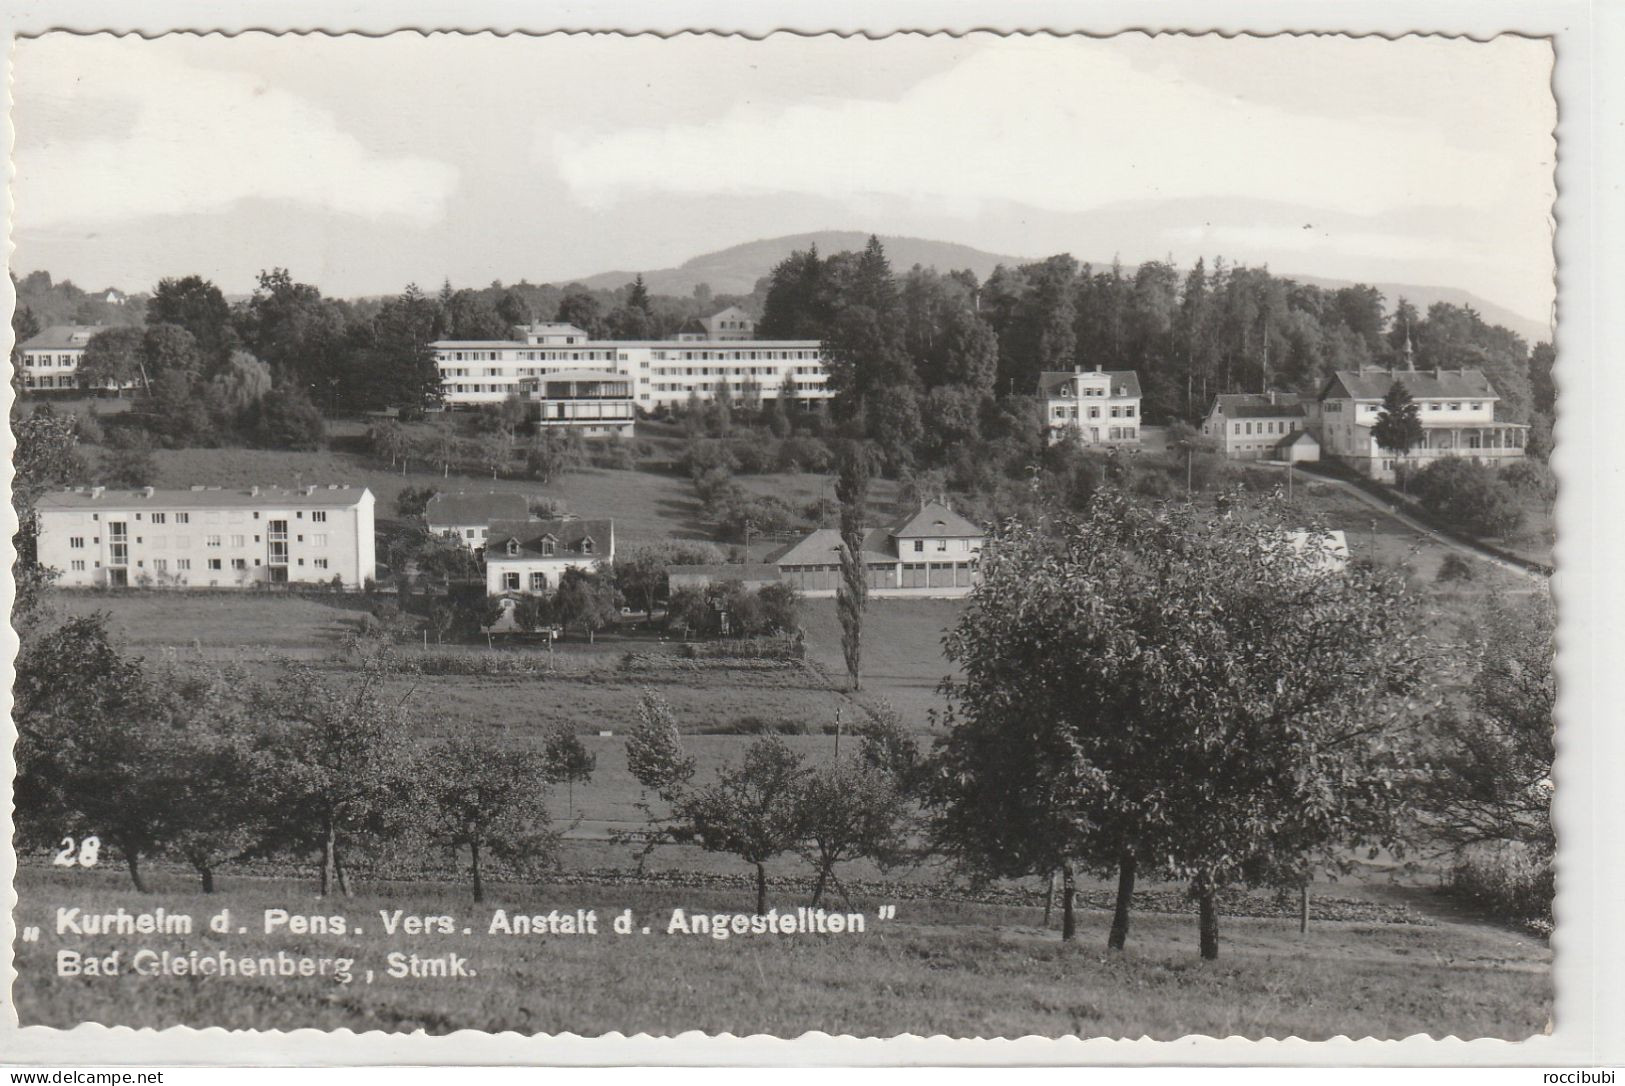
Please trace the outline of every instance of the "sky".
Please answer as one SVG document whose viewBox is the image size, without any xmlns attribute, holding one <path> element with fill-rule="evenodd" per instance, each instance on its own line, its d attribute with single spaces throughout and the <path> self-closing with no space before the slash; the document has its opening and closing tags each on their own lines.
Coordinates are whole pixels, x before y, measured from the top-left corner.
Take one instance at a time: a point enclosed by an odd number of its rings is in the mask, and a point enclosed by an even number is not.
<svg viewBox="0 0 1625 1086">
<path fill-rule="evenodd" d="M 553 36 L 500 38 L 407 33 L 380 38 L 171 36 L 155 40 L 54 34 L 17 42 L 13 55 L 13 270 L 138 291 L 169 275 L 205 274 L 229 293 L 249 292 L 260 269 L 279 266 L 337 296 L 396 292 L 406 284 L 560 281 L 610 270 L 658 268 L 754 239 L 829 228 L 918 236 L 1035 258 L 1066 250 L 1084 261 L 1224 258 L 1285 273 L 1460 287 L 1543 324 L 1552 313 L 1555 114 L 1548 41 L 1148 35 L 1089 38 L 900 35 L 883 39 Z"/>
</svg>

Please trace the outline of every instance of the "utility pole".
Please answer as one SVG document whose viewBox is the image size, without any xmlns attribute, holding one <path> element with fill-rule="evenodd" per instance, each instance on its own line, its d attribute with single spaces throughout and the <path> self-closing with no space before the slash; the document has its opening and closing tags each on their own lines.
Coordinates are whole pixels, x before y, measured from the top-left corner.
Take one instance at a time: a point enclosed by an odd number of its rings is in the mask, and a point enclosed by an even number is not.
<svg viewBox="0 0 1625 1086">
<path fill-rule="evenodd" d="M 837 764 L 839 760 L 841 731 L 841 709 L 837 705 L 835 713 L 835 728 L 834 759 Z"/>
</svg>

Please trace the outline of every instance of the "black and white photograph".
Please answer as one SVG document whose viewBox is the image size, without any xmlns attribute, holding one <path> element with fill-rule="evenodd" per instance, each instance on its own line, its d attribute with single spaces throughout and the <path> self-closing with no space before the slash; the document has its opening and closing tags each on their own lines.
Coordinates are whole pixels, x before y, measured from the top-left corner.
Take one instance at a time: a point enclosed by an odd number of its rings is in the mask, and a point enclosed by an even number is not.
<svg viewBox="0 0 1625 1086">
<path fill-rule="evenodd" d="M 1556 1029 L 1569 836 L 1553 829 L 1566 731 L 1602 723 L 1558 713 L 1559 584 L 1578 537 L 1558 532 L 1575 365 L 1560 336 L 1557 45 L 1543 34 L 900 34 L 90 33 L 45 29 L 10 41 L 11 537 L 12 1027 L 549 1035 L 1354 1040 L 1538 1041 Z"/>
</svg>

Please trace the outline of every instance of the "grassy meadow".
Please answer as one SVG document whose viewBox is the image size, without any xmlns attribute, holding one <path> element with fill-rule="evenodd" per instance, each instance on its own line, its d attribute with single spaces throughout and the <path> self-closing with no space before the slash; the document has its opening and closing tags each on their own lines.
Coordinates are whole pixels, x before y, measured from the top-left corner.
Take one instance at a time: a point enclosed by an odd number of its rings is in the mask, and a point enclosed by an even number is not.
<svg viewBox="0 0 1625 1086">
<path fill-rule="evenodd" d="M 846 731 L 882 700 L 893 705 L 927 745 L 940 682 L 951 669 L 940 648 L 964 601 L 872 599 L 866 615 L 863 690 L 848 692 L 833 600 L 804 600 L 805 662 L 689 658 L 648 631 L 604 634 L 595 644 L 498 648 L 495 655 L 535 665 L 523 673 L 419 674 L 390 682 L 413 709 L 420 738 L 475 733 L 530 747 L 561 722 L 579 733 L 598 761 L 591 781 L 551 790 L 550 815 L 564 833 L 559 874 L 539 884 L 496 884 L 478 908 L 460 883 L 361 881 L 355 899 L 317 900 L 312 882 L 269 869 L 221 872 L 222 894 L 202 896 L 189 873 L 153 865 L 154 894 L 135 895 L 115 867 L 62 873 L 25 857 L 17 924 L 43 927 L 39 942 L 18 942 L 16 1003 L 23 1024 L 300 1028 L 568 1031 L 890 1034 L 1321 1037 L 1411 1035 L 1524 1038 L 1546 1028 L 1551 1006 L 1550 953 L 1544 940 L 1460 912 L 1432 890 L 1438 875 L 1371 863 L 1350 880 L 1316 887 L 1317 918 L 1304 937 L 1291 917 L 1238 908 L 1223 917 L 1221 959 L 1200 962 L 1193 914 L 1142 910 L 1125 955 L 1104 952 L 1110 886 L 1088 880 L 1078 943 L 1063 946 L 1028 883 L 1025 904 L 882 897 L 881 878 L 923 894 L 948 874 L 937 866 L 881 873 L 861 863 L 842 870 L 871 926 L 864 936 L 669 937 L 653 919 L 672 910 L 749 910 L 748 869 L 738 858 L 669 845 L 650 854 L 645 870 L 666 882 L 638 882 L 634 847 L 611 839 L 642 824 L 643 792 L 625 766 L 624 743 L 640 692 L 651 689 L 671 702 L 702 781 L 745 749 L 754 720 L 789 728 L 786 742 L 810 761 L 835 756 L 837 714 Z M 615 517 L 618 547 L 710 536 L 686 478 L 656 470 L 582 469 L 550 484 L 388 469 L 340 436 L 336 451 L 181 450 L 156 452 L 160 486 L 346 481 L 371 486 L 387 518 L 401 486 L 507 490 L 559 498 L 575 513 Z M 268 676 L 284 658 L 302 659 L 342 683 L 356 664 L 345 643 L 374 601 L 358 595 L 51 592 L 61 615 L 106 611 L 114 635 L 148 659 L 227 661 Z M 352 955 L 375 981 L 172 977 L 56 978 L 55 952 L 70 947 L 106 954 L 138 937 L 58 937 L 53 926 L 57 906 L 136 910 L 157 905 L 203 917 L 225 907 L 253 919 L 265 908 L 349 916 L 365 935 L 141 937 L 155 948 Z M 1452 645 L 1489 591 L 1529 589 L 1527 580 L 1475 559 L 1471 582 L 1437 583 L 1447 548 L 1330 485 L 1298 474 L 1293 495 L 1346 534 L 1353 555 L 1403 564 L 1427 599 L 1435 636 Z M 530 912 L 595 907 L 601 918 L 630 907 L 657 929 L 651 936 L 513 937 L 485 934 L 495 907 Z M 478 978 L 388 978 L 382 971 L 388 952 L 465 955 Z M 452 915 L 471 935 L 384 937 L 378 909 Z M 802 502 L 833 493 L 828 476 L 739 476 L 741 486 Z M 792 856 L 769 864 L 776 906 L 805 905 L 807 865 Z M 491 658 L 491 648 L 437 645 L 430 656 Z M 1271 485 L 1282 469 L 1242 467 L 1249 486 Z M 1145 892 L 1179 904 L 1179 888 L 1147 883 Z M 894 483 L 875 484 L 876 514 L 894 495 Z M 897 903 L 897 920 L 877 923 L 875 906 Z"/>
<path fill-rule="evenodd" d="M 496 886 L 478 907 L 463 888 L 430 884 L 365 886 L 355 898 L 317 900 L 308 882 L 237 881 L 216 895 L 202 895 L 180 876 L 158 876 L 154 894 L 134 895 L 109 871 L 63 873 L 29 868 L 20 875 L 18 925 L 42 928 L 39 941 L 17 943 L 19 1022 L 67 1028 L 85 1020 L 134 1027 L 315 1028 L 449 1033 L 461 1029 L 669 1035 L 688 1030 L 792 1036 L 811 1030 L 852 1035 L 1087 1036 L 1401 1037 L 1416 1034 L 1522 1039 L 1545 1030 L 1550 1013 L 1549 953 L 1542 941 L 1484 925 L 1316 921 L 1304 937 L 1291 919 L 1225 919 L 1220 960 L 1199 961 L 1193 916 L 1148 913 L 1138 916 L 1125 954 L 1104 951 L 1107 913 L 1083 911 L 1078 942 L 1064 946 L 1043 924 L 1042 908 L 901 901 L 894 921 L 875 918 L 883 899 L 858 896 L 850 908 L 867 914 L 864 934 L 732 937 L 665 934 L 672 908 L 701 912 L 749 910 L 748 892 L 635 886 Z M 353 959 L 351 984 L 324 977 L 130 976 L 127 962 L 139 948 L 252 956 L 277 953 Z M 56 908 L 141 911 L 157 905 L 193 916 L 199 930 L 190 936 L 56 934 Z M 496 908 L 515 914 L 594 909 L 603 933 L 596 936 L 517 936 L 488 933 Z M 273 907 L 297 914 L 344 915 L 359 935 L 261 935 L 262 911 Z M 391 952 L 434 960 L 454 952 L 474 977 L 390 977 L 386 972 Z M 56 977 L 56 955 L 65 948 L 102 956 L 121 949 L 121 976 Z M 379 911 L 453 917 L 454 935 L 385 935 Z M 221 936 L 205 931 L 204 919 L 227 907 L 248 934 Z M 610 917 L 629 907 L 650 935 L 604 933 Z M 805 903 L 775 887 L 774 907 Z"/>
</svg>

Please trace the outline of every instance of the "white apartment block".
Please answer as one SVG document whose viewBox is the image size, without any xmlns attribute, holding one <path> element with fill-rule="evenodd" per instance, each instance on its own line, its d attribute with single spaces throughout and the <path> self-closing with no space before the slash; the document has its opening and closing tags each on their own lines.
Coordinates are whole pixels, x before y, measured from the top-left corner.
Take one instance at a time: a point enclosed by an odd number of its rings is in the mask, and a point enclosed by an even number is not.
<svg viewBox="0 0 1625 1086">
<path fill-rule="evenodd" d="M 80 388 L 79 367 L 89 340 L 107 327 L 96 325 L 56 325 L 48 327 L 19 346 L 19 374 L 23 391 L 51 391 L 76 390 Z M 133 388 L 135 383 L 124 383 L 121 388 Z M 99 387 L 111 390 L 113 386 L 104 384 Z"/>
<path fill-rule="evenodd" d="M 592 341 L 583 330 L 567 324 L 536 324 L 518 327 L 519 340 L 438 341 L 433 344 L 446 405 L 455 408 L 499 403 L 531 389 L 531 398 L 546 400 L 551 422 L 598 429 L 619 423 L 619 414 L 627 403 L 645 412 L 682 405 L 694 394 L 704 401 L 712 400 L 720 381 L 734 398 L 742 398 L 753 381 L 763 401 L 776 399 L 787 376 L 795 385 L 797 401 L 805 408 L 831 397 L 818 340 L 774 341 L 730 338 L 743 329 L 720 326 L 744 323 L 742 312 L 738 317 L 714 315 L 715 338 L 701 339 L 688 332 L 673 340 L 637 341 Z M 623 378 L 630 383 L 625 399 L 590 408 L 579 394 L 548 397 L 545 379 L 583 380 L 582 374 Z M 560 401 L 576 400 L 561 416 Z"/>
<path fill-rule="evenodd" d="M 376 575 L 373 494 L 365 487 L 329 486 L 223 488 L 194 486 L 186 490 L 76 488 L 48 493 L 36 502 L 38 559 L 42 564 L 60 571 L 59 584 L 71 587 L 245 588 L 265 584 L 341 582 L 345 588 L 359 588 Z"/>
<path fill-rule="evenodd" d="M 1097 365 L 1092 372 L 1079 365 L 1073 370 L 1041 373 L 1039 393 L 1045 404 L 1045 425 L 1048 442 L 1053 444 L 1069 438 L 1087 446 L 1138 446 L 1140 441 L 1141 392 L 1136 371 L 1103 371 Z"/>
</svg>

